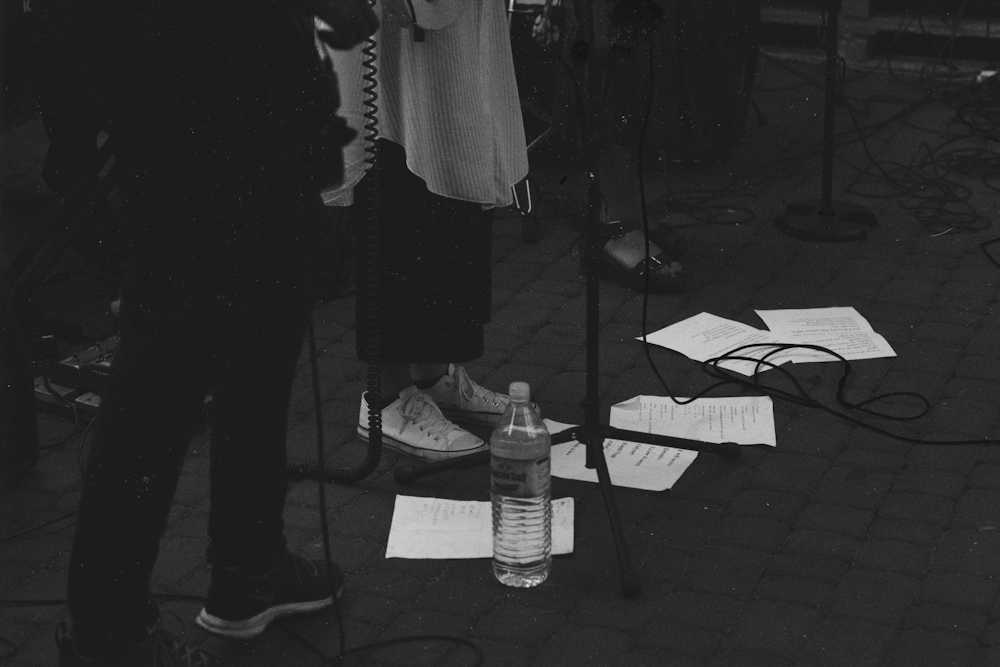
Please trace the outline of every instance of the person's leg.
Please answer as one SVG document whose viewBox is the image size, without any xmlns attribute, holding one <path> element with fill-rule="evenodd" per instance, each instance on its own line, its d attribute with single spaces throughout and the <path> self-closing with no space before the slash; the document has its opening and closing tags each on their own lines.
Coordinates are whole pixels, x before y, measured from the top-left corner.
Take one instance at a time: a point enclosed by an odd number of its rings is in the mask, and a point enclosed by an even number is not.
<svg viewBox="0 0 1000 667">
<path fill-rule="evenodd" d="M 280 309 L 258 309 L 226 320 L 218 346 L 212 407 L 211 446 L 211 501 L 208 531 L 211 541 L 207 559 L 213 567 L 239 567 L 261 570 L 273 565 L 285 549 L 282 517 L 287 489 L 286 450 L 287 418 L 296 366 L 304 339 L 308 309 L 304 304 L 290 304 Z"/>
<path fill-rule="evenodd" d="M 638 169 L 639 143 L 643 138 L 643 128 L 648 97 L 648 76 L 646 72 L 650 43 L 627 33 L 618 36 L 621 48 L 612 48 L 609 54 L 602 133 L 600 140 L 600 183 L 603 202 L 602 221 L 608 225 L 601 254 L 603 268 L 637 290 L 645 287 L 644 273 L 649 262 L 649 289 L 654 292 L 674 292 L 684 288 L 686 276 L 672 249 L 660 247 L 655 241 L 649 240 L 648 258 L 642 221 L 643 213 Z M 663 227 L 657 238 L 670 237 L 670 228 Z"/>
<path fill-rule="evenodd" d="M 261 634 L 273 620 L 281 616 L 317 611 L 330 606 L 343 585 L 343 575 L 336 567 L 330 572 L 323 562 L 311 563 L 287 550 L 282 518 L 287 488 L 286 451 L 287 416 L 298 357 L 302 347 L 309 309 L 301 298 L 294 298 L 284 308 L 261 307 L 227 321 L 215 366 L 219 369 L 213 400 L 211 447 L 211 497 L 208 559 L 213 571 L 205 605 L 196 620 L 203 629 L 226 638 L 245 639 Z"/>
<path fill-rule="evenodd" d="M 489 310 L 482 261 L 489 262 L 488 243 L 483 239 L 490 229 L 479 205 L 430 194 L 424 181 L 408 170 L 404 148 L 386 140 L 379 145 L 379 183 L 392 183 L 392 195 L 378 197 L 379 253 L 375 267 L 367 253 L 359 252 L 358 281 L 358 353 L 361 360 L 379 364 L 383 382 L 381 406 L 383 444 L 407 455 L 432 460 L 454 457 L 485 449 L 484 441 L 447 420 L 428 393 L 421 390 L 447 375 L 450 361 L 473 359 L 482 354 L 483 326 Z M 359 414 L 358 432 L 362 439 L 368 439 L 370 405 L 364 396 Z M 378 346 L 373 346 L 371 322 L 377 317 L 380 325 Z M 369 273 L 379 270 L 378 294 L 370 290 Z M 362 180 L 358 198 L 365 196 L 370 180 Z"/>
<path fill-rule="evenodd" d="M 94 430 L 94 440 L 88 461 L 70 564 L 67 590 L 74 638 L 83 655 L 98 654 L 130 640 L 141 639 L 158 615 L 148 584 L 191 435 L 198 422 L 207 388 L 207 357 L 202 351 L 201 332 L 192 330 L 163 334 L 133 324 L 127 302 L 121 315 L 121 337 Z"/>
</svg>

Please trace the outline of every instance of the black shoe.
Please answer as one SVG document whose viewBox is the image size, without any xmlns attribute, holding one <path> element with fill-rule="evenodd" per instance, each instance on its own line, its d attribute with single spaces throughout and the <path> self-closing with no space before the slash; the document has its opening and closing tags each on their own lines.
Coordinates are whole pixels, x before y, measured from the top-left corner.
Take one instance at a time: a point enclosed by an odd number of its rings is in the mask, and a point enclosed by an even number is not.
<svg viewBox="0 0 1000 667">
<path fill-rule="evenodd" d="M 647 286 L 646 277 L 645 242 L 640 231 L 631 231 L 619 236 L 613 237 L 605 241 L 601 250 L 597 269 L 601 277 L 611 277 L 638 292 L 643 292 Z M 686 287 L 687 275 L 683 267 L 670 255 L 651 241 L 650 245 L 648 289 L 650 293 L 665 294 L 680 292 Z M 585 269 L 581 255 L 581 268 Z"/>
<path fill-rule="evenodd" d="M 157 623 L 149 629 L 147 638 L 125 643 L 111 653 L 97 656 L 83 655 L 77 647 L 72 635 L 64 623 L 60 622 L 55 629 L 55 640 L 59 653 L 59 667 L 85 666 L 99 667 L 215 667 L 220 664 L 218 658 L 212 654 L 198 649 L 191 649 L 172 636 Z"/>
<path fill-rule="evenodd" d="M 333 605 L 333 594 L 340 597 L 345 577 L 336 565 L 330 573 L 324 562 L 311 562 L 287 551 L 278 563 L 263 575 L 255 576 L 243 568 L 235 567 L 213 568 L 209 590 L 205 606 L 196 619 L 199 626 L 214 634 L 233 639 L 247 639 L 262 633 L 270 622 L 282 616 L 320 611 Z"/>
</svg>

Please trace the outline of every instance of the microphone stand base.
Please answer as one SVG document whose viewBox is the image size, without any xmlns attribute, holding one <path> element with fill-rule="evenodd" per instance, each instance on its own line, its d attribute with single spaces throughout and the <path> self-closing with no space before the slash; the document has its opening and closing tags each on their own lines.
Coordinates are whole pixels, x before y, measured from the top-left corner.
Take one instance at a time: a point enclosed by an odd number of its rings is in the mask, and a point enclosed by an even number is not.
<svg viewBox="0 0 1000 667">
<path fill-rule="evenodd" d="M 854 203 L 834 200 L 825 206 L 821 199 L 793 202 L 788 205 L 784 212 L 776 217 L 774 223 L 777 229 L 788 236 L 801 240 L 825 242 L 845 242 L 863 240 L 867 237 L 867 229 L 878 226 L 878 219 L 868 208 Z"/>
</svg>

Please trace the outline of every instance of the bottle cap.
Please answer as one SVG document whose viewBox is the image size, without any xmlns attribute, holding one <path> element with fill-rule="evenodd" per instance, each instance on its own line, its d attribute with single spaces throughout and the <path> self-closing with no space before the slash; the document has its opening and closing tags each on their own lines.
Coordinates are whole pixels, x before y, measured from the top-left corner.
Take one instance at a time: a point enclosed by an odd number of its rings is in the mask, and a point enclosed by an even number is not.
<svg viewBox="0 0 1000 667">
<path fill-rule="evenodd" d="M 511 401 L 518 402 L 527 402 L 530 398 L 530 388 L 528 383 L 524 382 L 512 382 L 509 386 L 509 394 Z"/>
</svg>

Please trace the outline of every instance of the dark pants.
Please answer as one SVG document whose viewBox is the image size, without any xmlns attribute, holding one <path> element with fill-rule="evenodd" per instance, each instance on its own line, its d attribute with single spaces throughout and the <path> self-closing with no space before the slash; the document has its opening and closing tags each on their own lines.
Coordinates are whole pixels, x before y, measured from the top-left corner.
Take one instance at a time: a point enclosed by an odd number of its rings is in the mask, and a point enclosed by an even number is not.
<svg viewBox="0 0 1000 667">
<path fill-rule="evenodd" d="M 301 179 L 300 143 L 292 126 L 273 113 L 272 98 L 227 43 L 178 41 L 149 65 L 149 86 L 133 93 L 113 120 L 113 133 L 123 172 L 121 183 L 123 227 L 129 247 L 120 317 L 121 336 L 95 427 L 69 570 L 68 595 L 75 637 L 80 645 L 95 650 L 142 634 L 158 613 L 148 585 L 191 436 L 203 412 L 203 399 L 211 391 L 211 496 L 208 561 L 213 565 L 261 569 L 273 563 L 285 548 L 282 520 L 286 489 L 285 440 L 290 393 L 309 312 L 303 257 L 305 219 L 323 210 L 318 196 Z"/>
<path fill-rule="evenodd" d="M 69 606 L 78 638 L 98 644 L 140 634 L 158 615 L 147 587 L 193 430 L 198 426 L 206 393 L 211 389 L 211 500 L 209 520 L 209 563 L 261 568 L 273 562 L 285 547 L 282 518 L 287 485 L 285 449 L 286 416 L 308 310 L 298 305 L 217 318 L 180 332 L 159 333 L 132 326 L 127 319 L 128 301 L 124 303 L 121 339 L 95 428 L 94 441 L 87 468 L 68 582 Z"/>
<path fill-rule="evenodd" d="M 352 208 L 361 250 L 357 257 L 357 351 L 362 361 L 388 363 L 440 363 L 473 361 L 483 355 L 484 327 L 491 314 L 491 254 L 493 210 L 484 210 L 480 204 L 437 195 L 429 191 L 424 180 L 407 169 L 405 148 L 394 142 L 379 139 L 377 210 L 379 249 L 377 260 L 365 252 L 363 225 L 363 199 L 371 189 L 371 180 L 365 177 L 358 186 L 358 201 Z M 380 322 L 378 354 L 371 354 L 370 321 L 377 312 Z M 378 299 L 369 294 L 369 272 L 379 270 Z"/>
</svg>

